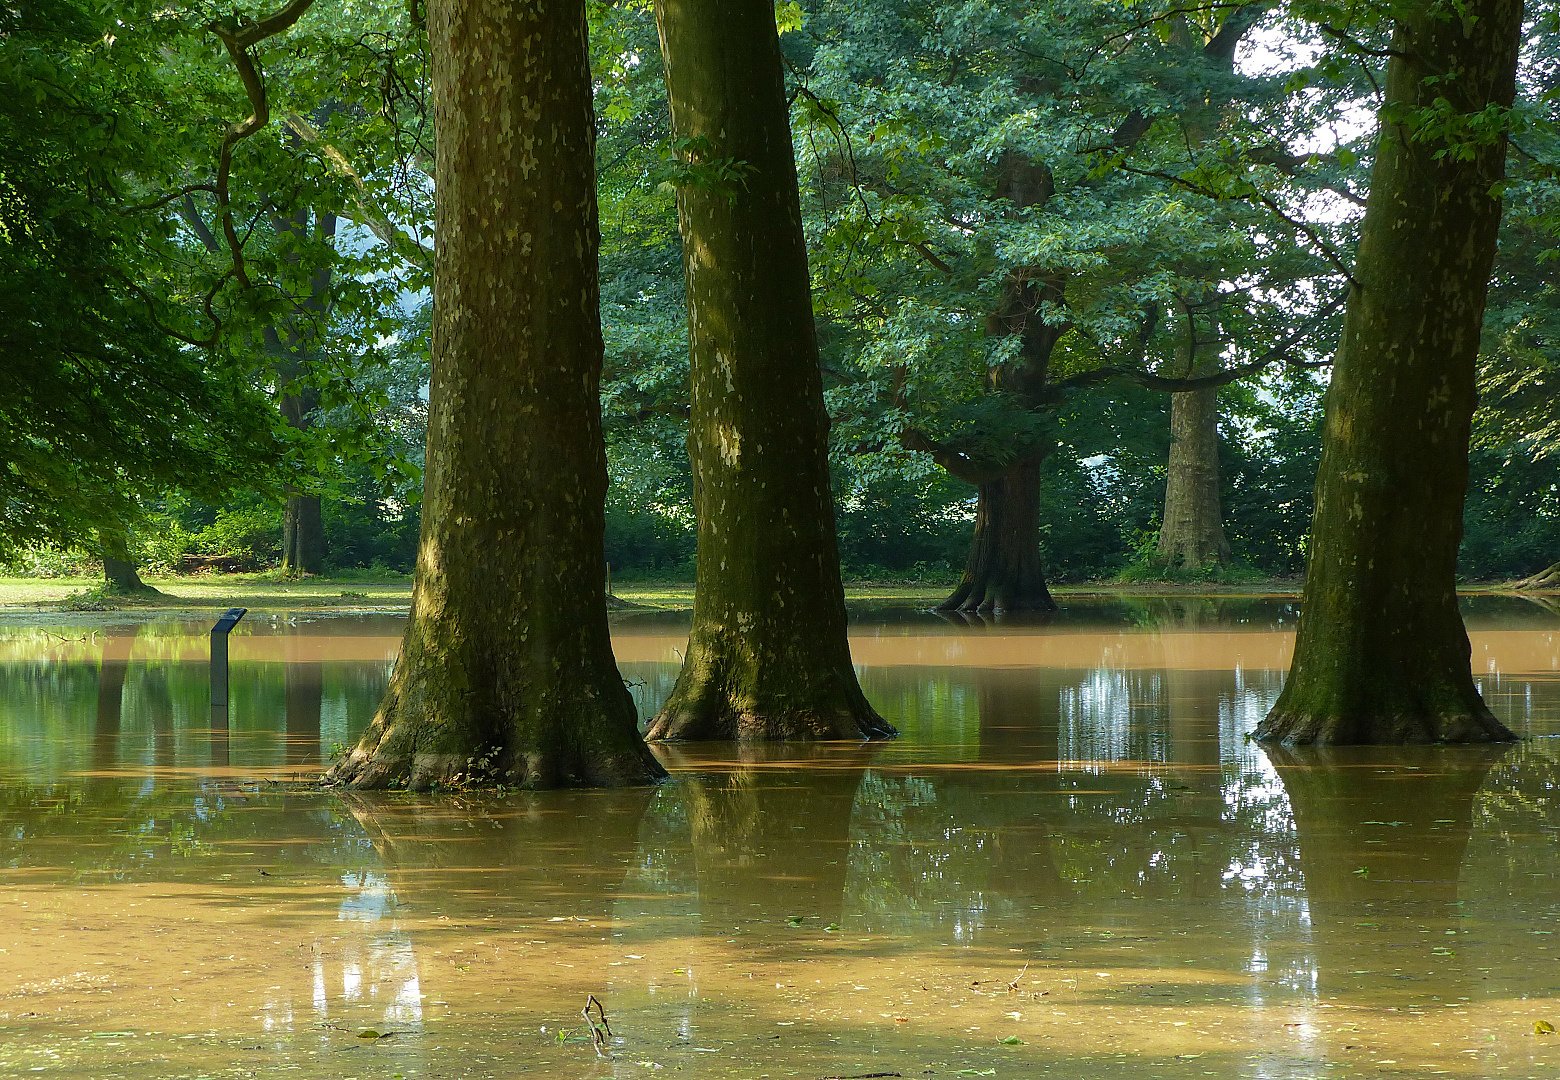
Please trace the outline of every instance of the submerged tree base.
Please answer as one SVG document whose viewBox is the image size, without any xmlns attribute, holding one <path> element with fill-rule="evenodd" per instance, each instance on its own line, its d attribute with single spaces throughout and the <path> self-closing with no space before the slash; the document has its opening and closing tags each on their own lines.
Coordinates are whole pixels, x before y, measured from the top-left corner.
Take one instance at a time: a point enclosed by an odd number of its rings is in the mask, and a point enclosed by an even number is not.
<svg viewBox="0 0 1560 1080">
<path fill-rule="evenodd" d="M 670 698 L 653 721 L 645 739 L 652 741 L 733 741 L 750 742 L 836 740 L 862 741 L 897 737 L 898 730 L 876 713 L 861 691 L 847 657 L 841 671 L 799 669 L 789 680 L 773 666 L 764 666 L 738 677 L 724 674 L 733 669 L 725 664 L 711 663 L 708 652 L 691 642 L 687 661 Z M 757 687 L 759 670 L 767 687 Z"/>
<path fill-rule="evenodd" d="M 1345 714 L 1299 711 L 1283 707 L 1281 702 L 1258 726 L 1253 737 L 1259 742 L 1293 746 L 1398 745 L 1421 744 L 1483 744 L 1515 741 L 1518 737 L 1507 728 L 1481 702 L 1477 707 L 1452 713 L 1432 714 L 1422 712 Z"/>
<path fill-rule="evenodd" d="M 362 789 L 511 788 L 624 787 L 654 784 L 666 778 L 666 772 L 638 734 L 631 698 L 620 682 L 601 693 L 583 679 L 566 690 L 560 685 L 530 693 L 498 692 L 484 710 L 474 710 L 464 694 L 450 692 L 443 679 L 419 679 L 409 670 L 405 679 L 397 678 L 357 747 L 326 774 L 324 782 Z M 508 696 L 514 705 L 501 703 Z"/>
<path fill-rule="evenodd" d="M 998 580 L 993 576 L 966 576 L 954 592 L 936 607 L 936 611 L 949 612 L 957 611 L 984 614 L 1006 614 L 1027 612 L 1042 613 L 1056 611 L 1058 607 L 1043 580 L 1025 583 Z"/>
</svg>

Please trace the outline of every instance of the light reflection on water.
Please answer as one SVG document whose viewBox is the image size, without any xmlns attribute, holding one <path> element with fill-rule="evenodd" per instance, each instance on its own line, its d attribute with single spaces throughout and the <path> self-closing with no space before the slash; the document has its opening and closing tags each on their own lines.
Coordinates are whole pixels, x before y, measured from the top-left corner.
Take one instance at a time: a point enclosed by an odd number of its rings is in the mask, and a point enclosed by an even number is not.
<svg viewBox="0 0 1560 1080">
<path fill-rule="evenodd" d="M 661 750 L 675 780 L 654 790 L 437 797 L 322 795 L 298 783 L 363 728 L 383 691 L 403 622 L 389 616 L 247 620 L 233 640 L 233 702 L 226 732 L 213 730 L 206 697 L 204 624 L 0 625 L 0 978 L 0 1067 L 108 1075 L 243 1074 L 284 1068 L 322 1075 L 511 1075 L 525 1067 L 630 1077 L 681 1067 L 701 1076 L 984 1073 L 1022 1076 L 1083 1066 L 1089 1076 L 1393 1074 L 1445 1069 L 1476 1076 L 1553 1075 L 1557 1056 L 1533 1021 L 1560 1022 L 1555 738 L 1560 732 L 1560 618 L 1521 600 L 1483 599 L 1468 608 L 1477 675 L 1492 709 L 1527 741 L 1514 747 L 1284 752 L 1245 741 L 1280 690 L 1295 617 L 1289 601 L 1148 599 L 1076 605 L 1053 620 L 987 623 L 896 610 L 859 614 L 852 643 L 868 696 L 905 734 L 890 744 L 752 749 L 700 744 Z M 614 645 L 645 716 L 670 692 L 686 622 L 658 614 L 619 622 Z M 576 1011 L 588 992 L 605 999 L 618 1038 L 614 1061 L 597 1064 Z"/>
</svg>

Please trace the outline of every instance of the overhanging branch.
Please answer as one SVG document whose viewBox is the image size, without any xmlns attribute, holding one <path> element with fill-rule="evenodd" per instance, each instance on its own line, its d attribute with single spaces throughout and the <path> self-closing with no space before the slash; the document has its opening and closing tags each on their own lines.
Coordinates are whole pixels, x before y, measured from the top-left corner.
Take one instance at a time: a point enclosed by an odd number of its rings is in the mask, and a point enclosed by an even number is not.
<svg viewBox="0 0 1560 1080">
<path fill-rule="evenodd" d="M 1310 362 L 1297 360 L 1290 356 L 1290 350 L 1310 335 L 1321 322 L 1342 306 L 1349 292 L 1344 290 L 1330 301 L 1303 327 L 1250 362 L 1206 376 L 1182 379 L 1164 378 L 1136 368 L 1113 366 L 1106 366 L 1054 381 L 1049 389 L 1061 391 L 1085 388 L 1116 379 L 1128 380 L 1148 389 L 1171 393 L 1185 393 L 1227 385 L 1257 373 L 1280 361 L 1289 366 L 1307 368 L 1325 366 L 1327 362 Z"/>
</svg>

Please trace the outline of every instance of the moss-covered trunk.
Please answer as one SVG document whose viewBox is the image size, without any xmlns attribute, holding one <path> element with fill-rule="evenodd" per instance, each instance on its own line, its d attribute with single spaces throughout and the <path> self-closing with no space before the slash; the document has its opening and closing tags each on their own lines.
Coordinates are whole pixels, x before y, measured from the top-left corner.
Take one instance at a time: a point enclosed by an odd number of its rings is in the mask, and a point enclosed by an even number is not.
<svg viewBox="0 0 1560 1080">
<path fill-rule="evenodd" d="M 598 306 L 594 131 L 583 0 L 431 0 L 428 21 L 438 143 L 433 352 L 425 494 L 411 621 L 385 698 L 358 746 L 331 774 L 335 780 L 369 788 L 405 783 L 416 789 L 474 770 L 504 783 L 531 786 L 642 784 L 665 775 L 638 734 L 633 701 L 614 664 L 605 610 L 604 501 L 607 479 L 598 400 L 602 353 Z"/>
<path fill-rule="evenodd" d="M 954 592 L 939 605 L 939 609 L 999 613 L 1055 610 L 1056 606 L 1045 582 L 1040 550 L 1040 454 L 1013 463 L 994 477 L 978 484 L 975 531 L 966 567 Z"/>
<path fill-rule="evenodd" d="M 1399 20 L 1388 70 L 1382 124 L 1346 318 L 1326 403 L 1326 422 L 1296 652 L 1283 694 L 1257 732 L 1258 738 L 1294 743 L 1478 742 L 1513 738 L 1483 704 L 1471 678 L 1469 642 L 1457 606 L 1454 569 L 1461 536 L 1471 418 L 1475 402 L 1475 363 L 1500 214 L 1496 187 L 1504 174 L 1505 138 L 1449 149 L 1444 142 L 1410 139 L 1407 122 L 1441 98 L 1464 117 L 1511 104 L 1521 20 L 1521 0 L 1472 0 L 1461 17 L 1423 2 Z"/>
<path fill-rule="evenodd" d="M 677 197 L 691 325 L 691 413 L 688 439 L 698 528 L 697 578 L 692 631 L 686 659 L 674 691 L 650 730 L 650 739 L 860 739 L 894 734 L 866 701 L 851 665 L 828 470 L 828 436 L 792 145 L 773 4 L 767 0 L 658 0 L 656 5 L 673 125 L 690 172 Z"/>
</svg>

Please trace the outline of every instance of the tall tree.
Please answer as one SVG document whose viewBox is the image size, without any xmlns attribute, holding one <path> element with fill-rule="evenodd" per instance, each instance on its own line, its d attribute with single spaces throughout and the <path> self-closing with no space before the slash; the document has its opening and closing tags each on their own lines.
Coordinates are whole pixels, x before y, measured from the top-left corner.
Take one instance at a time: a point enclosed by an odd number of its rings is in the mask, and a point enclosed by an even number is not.
<svg viewBox="0 0 1560 1080">
<path fill-rule="evenodd" d="M 1482 702 L 1470 673 L 1470 644 L 1458 608 L 1455 565 L 1461 536 L 1480 332 L 1501 214 L 1500 198 L 1522 23 L 1522 0 L 1473 0 L 1458 10 L 1423 0 L 1399 12 L 1394 25 L 1371 184 L 1342 335 L 1326 404 L 1326 419 L 1301 617 L 1290 675 L 1275 707 L 1256 730 L 1260 739 L 1302 744 L 1480 742 L 1514 738 Z"/>
<path fill-rule="evenodd" d="M 944 5 L 904 0 L 867 5 L 838 0 L 808 10 L 807 84 L 797 101 L 811 205 L 820 216 L 819 288 L 831 320 L 824 356 L 842 384 L 829 395 L 839 421 L 836 448 L 859 460 L 857 476 L 892 470 L 923 477 L 930 464 L 975 486 L 974 535 L 964 574 L 945 607 L 986 611 L 1044 610 L 1052 605 L 1042 566 L 1044 478 L 1071 471 L 1105 475 L 1125 440 L 1100 420 L 1107 391 L 1118 396 L 1128 380 L 1157 391 L 1196 394 L 1302 357 L 1301 341 L 1331 310 L 1327 290 L 1300 286 L 1330 272 L 1311 249 L 1320 231 L 1268 195 L 1273 186 L 1321 187 L 1333 177 L 1283 148 L 1313 132 L 1282 76 L 1233 72 L 1233 53 L 1269 9 L 1264 3 L 1189 8 L 1180 4 L 989 3 L 974 18 L 949 20 Z M 1186 379 L 1175 365 L 1177 319 L 1163 317 L 1180 296 L 1200 296 L 1215 281 L 1222 290 L 1219 368 Z M 1121 44 L 1102 53 L 1101 37 Z"/>
<path fill-rule="evenodd" d="M 599 241 L 594 175 L 594 120 L 583 0 L 528 0 L 506 5 L 472 0 L 434 0 L 427 9 L 437 142 L 433 360 L 424 505 L 411 620 L 386 697 L 356 749 L 330 772 L 332 779 L 364 788 L 406 784 L 417 790 L 461 774 L 484 771 L 502 783 L 534 787 L 640 784 L 665 776 L 637 732 L 635 707 L 614 663 L 606 619 L 602 538 L 606 471 L 598 401 L 602 358 L 596 262 Z"/>
<path fill-rule="evenodd" d="M 692 632 L 684 664 L 674 691 L 649 731 L 649 739 L 873 738 L 896 733 L 866 702 L 850 660 L 828 464 L 828 432 L 775 8 L 768 0 L 657 0 L 656 9 L 673 127 L 683 163 L 678 203 L 689 313 L 691 412 L 688 441 L 698 528 L 697 573 Z"/>
</svg>

